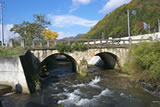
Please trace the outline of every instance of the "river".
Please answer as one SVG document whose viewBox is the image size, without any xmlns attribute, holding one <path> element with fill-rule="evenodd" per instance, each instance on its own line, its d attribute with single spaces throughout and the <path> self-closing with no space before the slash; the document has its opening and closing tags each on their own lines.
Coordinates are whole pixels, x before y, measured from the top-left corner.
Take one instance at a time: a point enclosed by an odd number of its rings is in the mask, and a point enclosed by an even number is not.
<svg viewBox="0 0 160 107">
<path fill-rule="evenodd" d="M 13 94 L 6 96 L 2 97 L 1 99 L 3 107 L 57 107 L 61 104 L 65 107 L 160 107 L 160 97 L 153 95 L 141 88 L 137 87 L 137 85 L 133 83 L 128 79 L 128 75 L 120 73 L 117 72 L 119 71 L 111 70 L 104 70 L 93 67 L 89 68 L 90 73 L 86 78 L 82 77 L 71 70 L 71 69 L 64 67 L 60 66 L 62 67 L 58 68 L 49 71 L 49 76 L 41 79 L 41 90 L 36 92 L 33 94 L 29 95 Z M 65 63 L 61 63 L 62 66 Z"/>
</svg>

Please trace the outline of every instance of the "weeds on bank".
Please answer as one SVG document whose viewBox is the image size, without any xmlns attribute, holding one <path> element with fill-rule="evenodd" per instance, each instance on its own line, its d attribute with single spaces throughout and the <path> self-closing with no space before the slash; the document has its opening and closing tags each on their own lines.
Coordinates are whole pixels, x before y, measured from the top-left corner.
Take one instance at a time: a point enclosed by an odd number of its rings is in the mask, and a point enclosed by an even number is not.
<svg viewBox="0 0 160 107">
<path fill-rule="evenodd" d="M 150 81 L 159 85 L 160 85 L 160 42 L 144 42 L 139 44 L 133 45 L 131 46 L 129 50 L 128 60 L 127 62 L 122 69 L 123 72 L 128 72 L 135 76 L 134 77 L 138 79 Z"/>
<path fill-rule="evenodd" d="M 0 47 L 0 56 L 18 56 L 23 54 L 24 50 L 24 48 L 18 47 L 14 48 L 6 47 Z"/>
</svg>

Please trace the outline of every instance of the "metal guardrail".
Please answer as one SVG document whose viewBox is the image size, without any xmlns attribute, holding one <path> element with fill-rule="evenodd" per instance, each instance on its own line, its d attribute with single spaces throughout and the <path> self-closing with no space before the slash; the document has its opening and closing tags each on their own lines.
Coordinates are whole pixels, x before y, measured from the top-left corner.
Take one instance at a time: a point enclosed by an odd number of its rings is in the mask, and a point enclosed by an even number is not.
<svg viewBox="0 0 160 107">
<path fill-rule="evenodd" d="M 62 44 L 66 44 L 71 45 L 76 42 L 79 43 L 87 44 L 88 46 L 88 48 L 92 48 L 109 47 L 127 47 L 131 44 L 134 44 L 146 41 L 147 42 L 153 41 L 150 39 L 133 39 L 135 40 L 129 39 L 84 39 L 72 40 L 74 39 L 68 40 L 42 40 L 44 41 L 40 40 L 26 41 L 25 40 L 15 41 L 12 39 L 10 39 L 9 42 L 9 47 L 13 47 L 20 46 L 24 48 L 35 49 L 55 49 L 56 45 Z"/>
</svg>

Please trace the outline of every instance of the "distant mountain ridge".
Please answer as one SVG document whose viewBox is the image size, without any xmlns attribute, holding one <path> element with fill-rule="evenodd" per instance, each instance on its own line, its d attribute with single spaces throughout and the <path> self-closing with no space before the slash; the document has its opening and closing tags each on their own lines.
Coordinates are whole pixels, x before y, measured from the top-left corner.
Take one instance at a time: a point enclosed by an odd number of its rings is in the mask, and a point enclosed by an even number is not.
<svg viewBox="0 0 160 107">
<path fill-rule="evenodd" d="M 101 38 L 102 32 L 104 32 L 104 38 L 113 37 L 123 37 L 128 35 L 128 31 L 127 14 L 127 10 L 130 10 L 130 19 L 131 35 L 146 34 L 144 33 L 154 32 L 158 31 L 158 19 L 160 19 L 160 0 L 132 0 L 130 3 L 123 5 L 120 7 L 116 9 L 109 14 L 107 15 L 101 20 L 92 28 L 91 28 L 89 32 L 82 37 L 80 38 Z"/>
<path fill-rule="evenodd" d="M 85 34 L 79 33 L 81 34 L 77 34 L 77 35 L 72 37 L 68 37 L 62 38 L 62 40 L 75 39 L 79 39 Z"/>
</svg>

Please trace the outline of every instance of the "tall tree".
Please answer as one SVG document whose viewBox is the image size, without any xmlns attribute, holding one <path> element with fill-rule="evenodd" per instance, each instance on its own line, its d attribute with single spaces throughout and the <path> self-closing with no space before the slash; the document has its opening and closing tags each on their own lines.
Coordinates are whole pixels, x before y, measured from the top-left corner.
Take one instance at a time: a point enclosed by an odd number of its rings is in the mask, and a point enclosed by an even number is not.
<svg viewBox="0 0 160 107">
<path fill-rule="evenodd" d="M 44 37 L 42 33 L 44 28 L 45 29 L 48 25 L 52 24 L 48 21 L 47 21 L 44 14 L 43 15 L 39 14 L 35 14 L 33 15 L 34 19 L 33 17 L 33 22 L 24 21 L 20 24 L 16 24 L 9 30 L 15 33 L 18 33 L 20 36 L 26 40 L 32 40 L 36 38 L 43 39 Z"/>
</svg>

